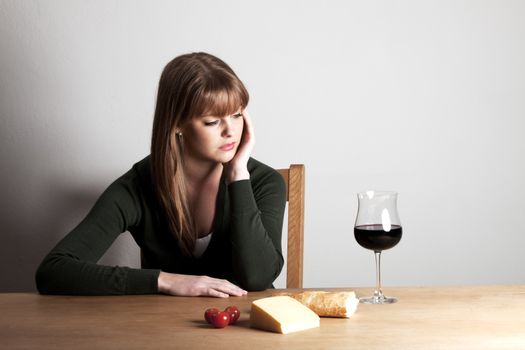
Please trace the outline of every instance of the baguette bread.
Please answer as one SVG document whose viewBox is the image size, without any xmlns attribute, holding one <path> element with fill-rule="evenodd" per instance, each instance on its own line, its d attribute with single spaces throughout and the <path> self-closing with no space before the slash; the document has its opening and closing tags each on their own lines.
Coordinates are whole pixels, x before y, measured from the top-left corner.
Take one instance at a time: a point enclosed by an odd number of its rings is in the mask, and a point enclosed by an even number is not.
<svg viewBox="0 0 525 350">
<path fill-rule="evenodd" d="M 273 295 L 287 295 L 299 301 L 316 313 L 319 317 L 331 317 L 348 318 L 356 311 L 359 300 L 353 291 L 339 292 L 315 291 L 304 291 L 306 292 L 294 293 L 278 293 Z"/>
</svg>

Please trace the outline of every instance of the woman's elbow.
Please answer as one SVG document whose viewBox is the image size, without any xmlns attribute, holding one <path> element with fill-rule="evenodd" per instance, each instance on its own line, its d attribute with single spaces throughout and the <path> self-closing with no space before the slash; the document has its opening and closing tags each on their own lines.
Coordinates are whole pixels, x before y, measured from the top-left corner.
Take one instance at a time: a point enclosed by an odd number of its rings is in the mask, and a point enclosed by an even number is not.
<svg viewBox="0 0 525 350">
<path fill-rule="evenodd" d="M 54 265 L 47 257 L 39 266 L 35 274 L 35 280 L 37 291 L 41 294 L 57 294 L 58 286 L 56 277 L 60 274 L 54 267 Z"/>
<path fill-rule="evenodd" d="M 240 285 L 242 288 L 250 292 L 261 291 L 272 287 L 273 280 L 262 278 L 259 276 L 249 276 L 245 278 L 244 278 Z"/>
<path fill-rule="evenodd" d="M 282 263 L 276 267 L 275 271 L 268 271 L 264 272 L 260 271 L 257 273 L 250 273 L 244 274 L 240 280 L 241 281 L 240 286 L 248 291 L 260 291 L 268 289 L 273 287 L 273 283 L 280 273 L 282 269 Z"/>
<path fill-rule="evenodd" d="M 39 293 L 42 294 L 51 294 L 50 291 L 51 289 L 49 284 L 49 280 L 48 275 L 49 277 L 48 269 L 44 264 L 43 262 L 38 268 L 35 274 L 35 279 L 36 287 Z"/>
</svg>

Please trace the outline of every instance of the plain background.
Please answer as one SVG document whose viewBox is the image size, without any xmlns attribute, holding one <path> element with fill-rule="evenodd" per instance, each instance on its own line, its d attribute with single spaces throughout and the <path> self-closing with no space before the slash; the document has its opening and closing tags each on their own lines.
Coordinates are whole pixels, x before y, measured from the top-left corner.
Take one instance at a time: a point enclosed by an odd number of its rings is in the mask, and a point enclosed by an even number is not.
<svg viewBox="0 0 525 350">
<path fill-rule="evenodd" d="M 373 253 L 358 246 L 353 236 L 358 191 L 370 189 L 398 190 L 399 210 L 404 229 L 401 244 L 383 254 L 383 289 L 394 285 L 525 284 L 523 248 L 525 244 L 525 1 L 516 1 L 226 1 L 30 1 L 0 0 L 0 222 L 2 242 L 0 249 L 0 291 L 34 291 L 34 272 L 45 254 L 86 215 L 98 196 L 111 182 L 149 153 L 150 134 L 158 80 L 164 65 L 176 55 L 194 51 L 206 51 L 221 57 L 236 71 L 251 93 L 250 109 L 258 141 L 253 156 L 274 167 L 284 167 L 291 163 L 304 163 L 307 170 L 304 287 L 336 287 L 371 286 L 375 283 Z M 104 258 L 104 263 L 138 266 L 139 253 L 129 234 L 123 234 Z M 282 276 L 275 285 L 285 286 Z"/>
</svg>

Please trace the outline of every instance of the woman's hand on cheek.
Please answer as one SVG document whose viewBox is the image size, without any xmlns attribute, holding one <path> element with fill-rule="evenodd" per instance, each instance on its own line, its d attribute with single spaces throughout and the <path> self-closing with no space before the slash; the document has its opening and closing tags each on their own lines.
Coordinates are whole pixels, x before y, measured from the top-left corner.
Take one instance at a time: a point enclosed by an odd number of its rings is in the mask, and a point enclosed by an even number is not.
<svg viewBox="0 0 525 350">
<path fill-rule="evenodd" d="M 247 167 L 247 163 L 250 157 L 255 144 L 255 136 L 251 119 L 246 109 L 241 113 L 243 114 L 244 124 L 242 136 L 236 153 L 232 160 L 225 164 L 224 164 L 227 183 L 229 183 L 240 180 L 249 179 L 250 176 Z"/>
<path fill-rule="evenodd" d="M 206 276 L 200 276 L 176 274 L 161 272 L 158 279 L 158 289 L 161 293 L 180 296 L 208 296 L 225 298 L 230 296 L 239 296 L 246 295 L 248 292 L 226 280 L 213 278 Z"/>
</svg>

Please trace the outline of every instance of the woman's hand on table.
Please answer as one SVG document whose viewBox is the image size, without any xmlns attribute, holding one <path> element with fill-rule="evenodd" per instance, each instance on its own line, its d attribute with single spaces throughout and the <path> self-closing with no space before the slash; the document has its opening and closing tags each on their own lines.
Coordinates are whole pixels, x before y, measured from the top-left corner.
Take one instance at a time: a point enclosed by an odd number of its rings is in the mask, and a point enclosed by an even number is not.
<svg viewBox="0 0 525 350">
<path fill-rule="evenodd" d="M 239 296 L 246 295 L 248 292 L 226 280 L 222 279 L 218 279 L 206 276 L 202 276 L 175 274 L 163 272 L 161 271 L 158 278 L 158 288 L 161 293 L 180 296 L 208 296 L 226 298 L 230 296 Z"/>
</svg>

